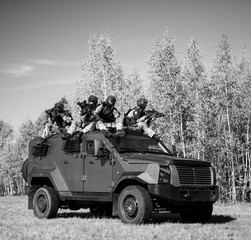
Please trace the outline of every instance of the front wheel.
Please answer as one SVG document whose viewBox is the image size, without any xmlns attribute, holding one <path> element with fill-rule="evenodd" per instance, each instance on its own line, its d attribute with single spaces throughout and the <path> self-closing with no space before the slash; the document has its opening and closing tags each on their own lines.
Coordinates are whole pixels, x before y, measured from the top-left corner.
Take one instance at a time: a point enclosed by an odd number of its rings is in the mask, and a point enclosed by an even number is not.
<svg viewBox="0 0 251 240">
<path fill-rule="evenodd" d="M 127 223 L 134 224 L 138 224 L 145 223 L 149 221 L 153 210 L 153 206 L 151 197 L 148 191 L 144 188 L 140 186 L 136 185 L 132 185 L 125 188 L 120 194 L 118 200 L 118 213 L 120 218 L 122 222 Z"/>
<path fill-rule="evenodd" d="M 39 218 L 51 218 L 55 217 L 59 208 L 59 200 L 58 196 L 56 192 L 53 188 L 49 187 L 40 187 L 36 192 L 33 199 L 33 211 L 35 216 Z"/>
</svg>

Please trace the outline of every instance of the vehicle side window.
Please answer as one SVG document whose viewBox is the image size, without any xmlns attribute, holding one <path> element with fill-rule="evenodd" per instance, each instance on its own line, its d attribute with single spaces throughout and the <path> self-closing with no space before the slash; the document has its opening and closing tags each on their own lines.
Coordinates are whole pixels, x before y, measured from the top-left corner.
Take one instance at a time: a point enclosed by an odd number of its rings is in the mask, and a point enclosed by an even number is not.
<svg viewBox="0 0 251 240">
<path fill-rule="evenodd" d="M 87 140 L 86 143 L 86 153 L 89 155 L 94 156 L 95 154 L 94 141 L 92 140 Z"/>
</svg>

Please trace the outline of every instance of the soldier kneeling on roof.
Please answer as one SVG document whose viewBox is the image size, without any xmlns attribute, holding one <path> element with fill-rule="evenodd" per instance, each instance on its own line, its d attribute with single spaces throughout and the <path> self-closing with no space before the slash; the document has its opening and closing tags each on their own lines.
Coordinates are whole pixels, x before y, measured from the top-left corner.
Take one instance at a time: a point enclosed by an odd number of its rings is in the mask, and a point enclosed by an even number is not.
<svg viewBox="0 0 251 240">
<path fill-rule="evenodd" d="M 98 105 L 98 99 L 96 96 L 92 95 L 90 95 L 87 103 L 85 99 L 83 102 L 78 102 L 77 104 L 81 107 L 80 114 L 81 119 L 79 123 L 79 121 L 73 121 L 66 134 L 61 137 L 65 140 L 66 140 L 70 139 L 75 132 L 78 131 L 85 134 L 86 133 L 95 129 L 96 123 L 96 119 L 94 113 L 94 112 Z"/>
<path fill-rule="evenodd" d="M 147 106 L 148 102 L 148 100 L 144 98 L 140 98 L 137 102 L 137 106 L 132 109 L 129 109 L 125 115 L 124 120 L 124 125 L 130 127 L 136 127 L 142 129 L 146 135 L 147 134 L 149 136 L 158 140 L 161 140 L 160 136 L 154 131 L 149 127 L 150 123 L 150 121 L 156 120 L 154 114 L 151 114 L 151 111 L 148 112 L 145 110 Z"/>
<path fill-rule="evenodd" d="M 62 132 L 70 126 L 72 119 L 72 117 L 70 111 L 64 109 L 64 105 L 62 102 L 58 102 L 56 103 L 55 103 L 54 107 L 50 109 L 45 111 L 47 115 L 48 121 L 48 123 L 46 124 L 41 137 L 41 142 L 38 142 L 41 144 L 45 142 L 47 138 L 53 134 L 56 134 Z"/>
</svg>

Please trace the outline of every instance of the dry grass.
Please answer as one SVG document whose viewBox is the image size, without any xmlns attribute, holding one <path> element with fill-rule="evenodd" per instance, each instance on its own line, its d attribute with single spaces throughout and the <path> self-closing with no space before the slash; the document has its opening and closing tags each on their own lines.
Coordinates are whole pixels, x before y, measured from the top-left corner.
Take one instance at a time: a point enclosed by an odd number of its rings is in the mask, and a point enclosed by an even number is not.
<svg viewBox="0 0 251 240">
<path fill-rule="evenodd" d="M 215 205 L 213 215 L 209 223 L 203 224 L 185 224 L 179 223 L 179 218 L 174 215 L 155 215 L 151 223 L 146 225 L 129 225 L 123 224 L 118 218 L 110 219 L 98 219 L 92 218 L 88 211 L 81 210 L 76 212 L 63 211 L 59 211 L 57 218 L 49 220 L 34 218 L 32 210 L 27 210 L 27 197 L 0 197 L 0 240 L 16 239 L 15 240 L 21 239 L 25 240 L 34 239 L 48 240 L 53 239 L 72 239 L 76 240 L 81 239 L 87 240 L 108 239 L 122 240 L 123 239 L 145 240 L 150 239 L 159 239 L 186 240 L 190 239 L 195 240 L 205 239 L 206 240 L 213 239 L 221 240 L 226 239 L 247 240 L 251 239 L 251 204 L 222 205 Z"/>
</svg>

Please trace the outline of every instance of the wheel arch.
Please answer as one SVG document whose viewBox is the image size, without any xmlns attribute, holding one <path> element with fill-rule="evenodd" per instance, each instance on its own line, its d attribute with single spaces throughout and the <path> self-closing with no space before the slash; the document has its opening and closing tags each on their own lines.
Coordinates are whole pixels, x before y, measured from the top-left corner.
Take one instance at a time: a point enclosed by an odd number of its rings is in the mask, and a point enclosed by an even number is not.
<svg viewBox="0 0 251 240">
<path fill-rule="evenodd" d="M 47 186 L 52 188 L 56 190 L 55 186 L 53 182 L 50 178 L 51 177 L 46 176 L 40 177 L 34 177 L 36 176 L 32 177 L 31 176 L 30 181 L 28 195 L 28 209 L 33 209 L 33 199 L 36 192 L 40 187 Z"/>
<path fill-rule="evenodd" d="M 44 177 L 32 177 L 30 183 L 31 186 L 35 186 L 33 185 L 39 186 L 37 185 L 41 186 L 45 186 L 45 185 L 49 187 L 51 187 L 55 189 L 55 186 L 51 178 L 47 176 L 42 176 Z"/>
</svg>

